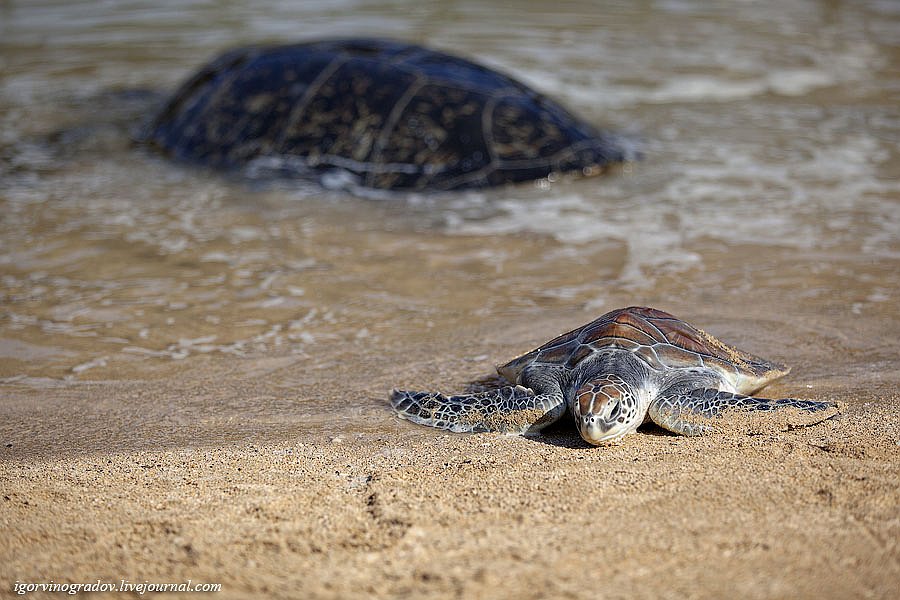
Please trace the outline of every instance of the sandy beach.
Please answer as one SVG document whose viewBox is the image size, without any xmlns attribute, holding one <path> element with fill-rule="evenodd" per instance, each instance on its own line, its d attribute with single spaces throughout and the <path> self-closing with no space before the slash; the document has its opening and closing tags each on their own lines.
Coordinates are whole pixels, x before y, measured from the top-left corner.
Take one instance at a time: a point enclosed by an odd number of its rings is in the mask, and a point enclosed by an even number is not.
<svg viewBox="0 0 900 600">
<path fill-rule="evenodd" d="M 618 446 L 596 448 L 585 445 L 567 421 L 536 437 L 446 434 L 394 419 L 381 392 L 400 382 L 460 387 L 480 366 L 461 358 L 479 345 L 451 337 L 431 345 L 463 348 L 444 361 L 424 353 L 428 339 L 413 348 L 419 359 L 404 363 L 401 348 L 382 363 L 372 350 L 359 361 L 306 374 L 315 391 L 306 396 L 285 391 L 283 381 L 304 369 L 304 362 L 292 357 L 212 362 L 144 382 L 94 382 L 41 391 L 8 384 L 2 402 L 0 485 L 6 543 L 0 553 L 0 578 L 7 593 L 15 582 L 209 582 L 221 584 L 221 597 L 388 598 L 892 598 L 900 581 L 900 467 L 897 460 L 900 437 L 896 371 L 874 374 L 863 387 L 847 386 L 839 378 L 819 380 L 809 397 L 843 400 L 850 405 L 840 417 L 812 427 L 783 432 L 684 438 L 647 426 Z M 321 423 L 300 422 L 300 405 L 320 398 L 348 401 L 347 411 Z M 524 320 L 505 332 L 515 341 L 533 336 Z M 489 358 L 501 359 L 504 343 L 487 334 Z M 799 381 L 771 386 L 772 392 L 799 393 Z"/>
<path fill-rule="evenodd" d="M 91 598 L 204 597 L 207 583 L 224 599 L 874 599 L 900 599 L 900 113 L 900 16 L 895 3 L 812 0 L 744 2 L 554 3 L 377 1 L 357 2 L 91 2 L 10 0 L 0 3 L 0 535 L 0 597 L 63 598 L 66 591 L 30 593 L 40 584 L 113 586 Z M 444 144 L 437 153 L 385 168 L 439 170 L 465 138 L 486 145 L 470 157 L 507 156 L 501 121 L 486 108 L 458 137 L 446 122 L 460 96 L 479 98 L 473 79 L 447 82 L 451 103 L 402 121 L 406 105 L 454 63 L 425 65 L 416 87 L 379 97 L 365 85 L 324 86 L 345 67 L 331 61 L 308 89 L 349 89 L 340 122 L 325 126 L 307 158 L 263 154 L 227 174 L 194 168 L 135 141 L 174 90 L 206 61 L 234 46 L 293 43 L 325 37 L 392 37 L 462 57 L 515 78 L 643 156 L 597 177 L 563 176 L 488 190 L 387 195 L 340 166 L 378 169 L 401 123 L 414 146 Z M 844 403 L 844 413 L 812 427 L 686 438 L 647 425 L 615 447 L 589 447 L 567 419 L 537 437 L 447 434 L 398 419 L 387 402 L 391 389 L 461 392 L 499 365 L 611 310 L 637 305 L 662 309 L 747 352 L 793 368 L 762 395 Z M 233 140 L 269 118 L 262 107 L 271 101 L 267 67 L 246 81 L 249 92 L 207 124 Z M 268 139 L 240 142 L 247 152 L 279 147 L 313 101 L 302 100 Z M 325 164 L 338 134 L 352 136 L 352 154 Z M 310 167 L 301 180 L 273 181 L 278 165 Z M 551 121 L 515 117 L 515 129 L 529 136 Z M 485 107 L 500 107 L 506 85 L 484 97 Z M 521 149 L 526 157 L 542 153 L 537 133 Z M 373 74 L 401 59 L 371 58 Z M 150 592 L 163 583 L 186 588 L 164 596 Z M 492 159 L 492 169 L 538 163 Z M 205 130 L 199 115 L 181 134 Z M 564 163 L 579 144 L 552 155 Z"/>
</svg>

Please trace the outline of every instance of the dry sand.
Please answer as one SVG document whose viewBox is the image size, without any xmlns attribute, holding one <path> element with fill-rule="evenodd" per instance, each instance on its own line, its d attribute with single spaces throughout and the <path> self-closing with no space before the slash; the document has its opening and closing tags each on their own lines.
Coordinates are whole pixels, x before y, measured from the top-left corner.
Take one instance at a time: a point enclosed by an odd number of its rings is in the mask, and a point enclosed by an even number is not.
<svg viewBox="0 0 900 600">
<path fill-rule="evenodd" d="M 153 381 L 81 384 L 45 390 L 7 385 L 0 406 L 0 432 L 3 546 L 0 550 L 0 580 L 6 594 L 15 582 L 214 582 L 223 585 L 218 597 L 377 598 L 896 598 L 900 583 L 900 433 L 896 375 L 889 372 L 875 389 L 853 390 L 825 381 L 812 396 L 849 401 L 848 411 L 836 419 L 808 428 L 766 434 L 684 438 L 646 427 L 617 447 L 588 448 L 566 422 L 540 437 L 446 434 L 400 421 L 389 415 L 382 390 L 420 378 L 425 383 L 455 382 L 474 367 L 461 359 L 426 360 L 411 374 L 400 360 L 343 367 L 350 382 L 312 373 L 323 398 L 360 398 L 332 422 L 300 422 L 296 394 L 279 386 L 304 363 L 290 356 L 252 360 L 203 360 Z M 503 356 L 500 342 L 489 347 L 499 360 Z"/>
</svg>

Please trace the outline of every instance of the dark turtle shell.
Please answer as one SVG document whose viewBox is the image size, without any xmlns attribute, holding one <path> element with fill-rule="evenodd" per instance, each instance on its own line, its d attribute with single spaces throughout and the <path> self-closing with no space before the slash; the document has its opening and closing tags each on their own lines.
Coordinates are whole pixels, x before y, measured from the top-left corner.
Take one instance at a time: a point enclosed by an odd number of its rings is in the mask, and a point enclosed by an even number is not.
<svg viewBox="0 0 900 600">
<path fill-rule="evenodd" d="M 604 166 L 627 158 L 616 137 L 599 131 L 576 118 L 554 102 L 510 78 L 463 59 L 410 44 L 374 39 L 353 39 L 231 50 L 213 60 L 182 85 L 147 128 L 142 138 L 177 159 L 223 169 L 259 170 L 289 177 L 308 177 L 339 170 L 353 174 L 356 184 L 381 189 L 434 190 L 483 187 L 542 178 L 553 172 L 600 172 Z"/>
<path fill-rule="evenodd" d="M 630 351 L 656 370 L 699 367 L 706 367 L 716 370 L 727 379 L 742 393 L 751 393 L 789 372 L 785 366 L 768 361 L 732 347 L 670 314 L 656 309 L 643 307 L 630 307 L 609 312 L 588 324 L 559 336 L 536 349 L 498 367 L 498 372 L 514 383 L 523 369 L 530 364 L 560 365 L 570 369 L 589 356 L 605 348 L 618 348 Z"/>
</svg>

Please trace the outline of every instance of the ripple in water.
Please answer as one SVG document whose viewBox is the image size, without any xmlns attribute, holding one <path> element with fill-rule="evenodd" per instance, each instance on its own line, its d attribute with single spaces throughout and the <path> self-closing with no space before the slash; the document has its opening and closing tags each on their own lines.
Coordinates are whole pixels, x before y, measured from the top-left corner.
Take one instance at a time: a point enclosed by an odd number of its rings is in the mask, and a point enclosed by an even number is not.
<svg viewBox="0 0 900 600">
<path fill-rule="evenodd" d="M 678 299 L 693 282 L 743 293 L 764 282 L 770 294 L 815 299 L 862 312 L 888 303 L 896 284 L 881 274 L 900 257 L 900 113 L 896 107 L 897 71 L 893 53 L 899 16 L 877 3 L 835 7 L 830 3 L 802 2 L 767 7 L 666 1 L 653 8 L 626 5 L 597 15 L 589 4 L 524 11 L 501 4 L 431 7 L 413 3 L 358 4 L 232 3 L 227 7 L 181 2 L 144 10 L 84 7 L 54 2 L 8 8 L 0 25 L 3 65 L 0 77 L 0 378 L 43 385 L 90 378 L 149 378 L 161 364 L 286 354 L 301 357 L 310 373 L 368 359 L 379 368 L 386 353 L 402 354 L 407 345 L 452 337 L 458 323 L 468 323 L 506 341 L 504 326 L 520 314 L 529 322 L 578 307 L 610 308 L 608 300 Z M 226 44 L 362 33 L 402 37 L 463 54 L 513 74 L 594 121 L 642 140 L 644 159 L 603 178 L 557 181 L 462 195 L 355 198 L 338 189 L 258 189 L 170 164 L 132 149 L 127 136 L 176 82 Z"/>
</svg>

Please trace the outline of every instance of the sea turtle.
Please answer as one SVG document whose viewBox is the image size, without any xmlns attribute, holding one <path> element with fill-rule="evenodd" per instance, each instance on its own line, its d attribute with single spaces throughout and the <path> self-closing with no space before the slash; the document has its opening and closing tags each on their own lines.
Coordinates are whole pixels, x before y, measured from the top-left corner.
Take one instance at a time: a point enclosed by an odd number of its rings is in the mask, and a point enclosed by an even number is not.
<svg viewBox="0 0 900 600">
<path fill-rule="evenodd" d="M 543 178 L 555 172 L 600 173 L 608 165 L 631 157 L 620 137 L 599 130 L 570 114 L 558 104 L 509 77 L 469 61 L 420 46 L 382 39 L 340 39 L 288 45 L 241 47 L 218 56 L 183 83 L 138 137 L 176 159 L 255 176 L 310 178 L 338 172 L 349 177 L 348 185 L 397 190 L 442 190 L 483 187 Z"/>
<path fill-rule="evenodd" d="M 390 401 L 401 417 L 417 423 L 458 432 L 503 431 L 517 433 L 534 433 L 561 418 L 568 410 L 574 417 L 583 440 L 595 445 L 616 442 L 649 420 L 672 432 L 690 436 L 725 430 L 756 431 L 759 426 L 787 428 L 818 423 L 840 412 L 836 402 L 789 399 L 770 400 L 750 396 L 770 382 L 785 375 L 789 369 L 728 346 L 707 333 L 663 311 L 642 307 L 630 307 L 609 312 L 592 322 L 560 336 L 498 368 L 498 372 L 510 385 L 498 389 L 449 397 L 436 393 L 394 390 Z"/>
</svg>

